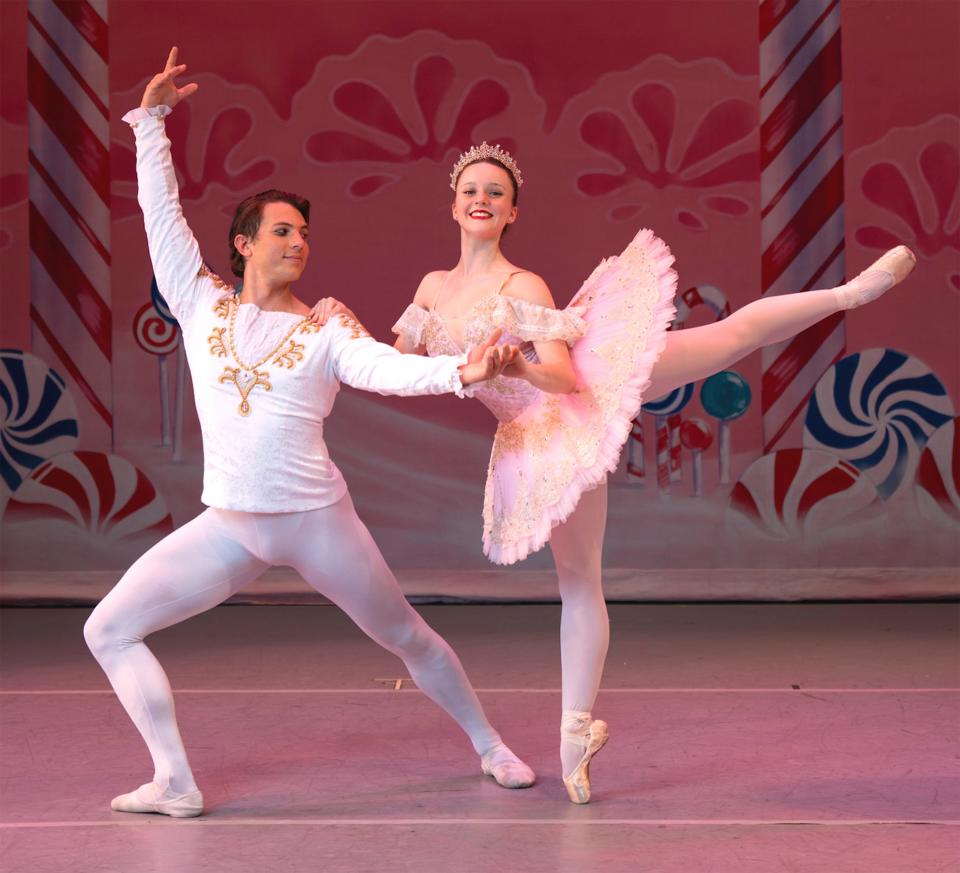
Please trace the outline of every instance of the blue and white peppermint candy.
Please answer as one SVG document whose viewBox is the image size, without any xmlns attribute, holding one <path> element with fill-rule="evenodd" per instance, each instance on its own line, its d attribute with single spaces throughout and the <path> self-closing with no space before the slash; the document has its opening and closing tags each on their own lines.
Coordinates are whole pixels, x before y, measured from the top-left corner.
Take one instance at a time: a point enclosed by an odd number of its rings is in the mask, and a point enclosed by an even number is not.
<svg viewBox="0 0 960 873">
<path fill-rule="evenodd" d="M 659 398 L 648 401 L 644 400 L 642 404 L 642 410 L 650 414 L 663 417 L 677 414 L 688 404 L 693 395 L 694 387 L 693 383 L 689 383 Z"/>
<path fill-rule="evenodd" d="M 44 460 L 57 454 L 74 450 L 78 440 L 78 426 L 76 406 L 61 377 L 37 356 L 16 349 L 1 349 L 0 354 L 0 477 L 11 492 Z"/>
<path fill-rule="evenodd" d="M 803 443 L 807 448 L 823 448 L 846 460 L 872 478 L 882 499 L 888 499 L 910 484 L 921 451 L 932 433 L 954 416 L 954 406 L 943 385 L 926 364 L 916 358 L 895 350 L 876 348 L 852 354 L 842 359 L 820 378 L 810 399 L 806 416 Z"/>
<path fill-rule="evenodd" d="M 151 301 L 154 308 L 163 320 L 173 325 L 178 325 L 178 322 L 171 312 L 164 298 L 159 289 L 155 275 L 151 279 Z"/>
</svg>

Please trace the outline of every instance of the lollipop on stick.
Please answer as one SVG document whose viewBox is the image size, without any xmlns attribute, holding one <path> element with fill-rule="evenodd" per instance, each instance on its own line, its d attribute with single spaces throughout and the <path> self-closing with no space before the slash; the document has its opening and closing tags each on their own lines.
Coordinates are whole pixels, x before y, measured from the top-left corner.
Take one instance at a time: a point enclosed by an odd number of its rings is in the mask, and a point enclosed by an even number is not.
<svg viewBox="0 0 960 873">
<path fill-rule="evenodd" d="M 656 426 L 656 444 L 657 478 L 659 491 L 662 496 L 668 496 L 670 492 L 671 471 L 670 466 L 670 442 L 668 426 L 668 417 L 680 412 L 693 396 L 693 384 L 689 383 L 659 398 L 643 403 L 642 410 L 655 416 Z"/>
<path fill-rule="evenodd" d="M 641 418 L 639 416 L 632 421 L 630 437 L 628 444 L 628 453 L 626 471 L 627 481 L 633 484 L 640 485 L 645 484 L 645 467 L 643 427 Z"/>
<path fill-rule="evenodd" d="M 731 307 L 726 295 L 718 287 L 708 284 L 700 284 L 689 287 L 676 297 L 677 314 L 670 328 L 676 330 L 684 328 L 694 311 L 702 307 L 711 313 L 714 321 L 719 321 L 730 315 Z M 682 481 L 681 427 L 683 420 L 679 412 L 668 417 L 670 445 L 670 477 L 672 481 Z"/>
<path fill-rule="evenodd" d="M 693 497 L 703 497 L 702 482 L 702 452 L 709 448 L 713 441 L 713 436 L 708 424 L 699 418 L 691 418 L 682 423 L 680 429 L 680 438 L 683 446 L 692 452 L 693 479 Z"/>
<path fill-rule="evenodd" d="M 180 346 L 180 331 L 175 325 L 159 316 L 153 303 L 146 303 L 137 312 L 134 319 L 133 328 L 134 337 L 141 348 L 150 354 L 157 356 L 159 365 L 160 404 L 161 418 L 161 445 L 166 446 L 170 444 L 169 391 L 167 360 L 168 355 Z"/>
<path fill-rule="evenodd" d="M 706 379 L 701 387 L 700 396 L 701 404 L 706 412 L 719 420 L 718 435 L 719 459 L 719 476 L 721 484 L 730 484 L 730 437 L 729 422 L 738 418 L 746 412 L 751 401 L 751 392 L 748 384 L 744 378 L 734 371 L 722 371 Z"/>
</svg>

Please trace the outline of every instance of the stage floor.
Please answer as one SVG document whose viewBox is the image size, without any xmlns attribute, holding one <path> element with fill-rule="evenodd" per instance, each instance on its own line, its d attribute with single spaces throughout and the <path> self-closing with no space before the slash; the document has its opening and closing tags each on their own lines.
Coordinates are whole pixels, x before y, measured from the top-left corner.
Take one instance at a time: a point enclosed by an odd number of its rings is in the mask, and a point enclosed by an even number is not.
<svg viewBox="0 0 960 873">
<path fill-rule="evenodd" d="M 960 790 L 958 605 L 947 604 L 614 605 L 608 672 L 594 714 L 610 722 L 611 741 L 592 766 L 595 802 L 579 808 L 566 801 L 556 758 L 559 711 L 558 607 L 554 605 L 422 606 L 422 613 L 458 651 L 492 719 L 508 743 L 539 772 L 536 787 L 509 792 L 479 774 L 478 761 L 457 726 L 407 681 L 400 662 L 370 643 L 331 606 L 225 606 L 150 638 L 174 685 L 181 728 L 209 812 L 193 821 L 113 813 L 108 799 L 150 779 L 149 757 L 81 639 L 86 609 L 0 609 L 1 692 L 0 867 L 5 873 L 214 872 L 361 873 L 384 871 L 542 873 L 700 873 L 925 873 L 960 870 Z"/>
</svg>

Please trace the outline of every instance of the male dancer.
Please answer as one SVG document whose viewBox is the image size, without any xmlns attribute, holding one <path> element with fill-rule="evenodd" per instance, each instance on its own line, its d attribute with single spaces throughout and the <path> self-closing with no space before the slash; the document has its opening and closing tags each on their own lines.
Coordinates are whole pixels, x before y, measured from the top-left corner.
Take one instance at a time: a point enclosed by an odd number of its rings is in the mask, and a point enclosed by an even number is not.
<svg viewBox="0 0 960 873">
<path fill-rule="evenodd" d="M 339 313 L 320 326 L 305 319 L 311 310 L 293 294 L 291 284 L 301 277 L 309 255 L 309 202 L 280 190 L 264 192 L 240 203 L 230 233 L 232 269 L 244 280 L 239 294 L 209 271 L 182 213 L 163 117 L 198 88 L 194 83 L 178 89 L 174 78 L 185 70 L 172 48 L 164 71 L 149 82 L 140 107 L 124 116 L 136 135 L 138 189 L 155 276 L 172 312 L 179 321 L 193 381 L 204 445 L 204 512 L 153 547 L 135 563 L 93 612 L 84 629 L 87 642 L 147 745 L 155 767 L 152 781 L 111 801 L 113 810 L 198 816 L 204 807 L 177 728 L 171 691 L 165 672 L 144 643 L 145 636 L 215 606 L 276 563 L 294 567 L 311 585 L 345 611 L 371 638 L 402 658 L 416 684 L 459 723 L 481 757 L 481 770 L 506 788 L 531 786 L 535 774 L 508 749 L 487 719 L 456 655 L 407 603 L 366 528 L 357 517 L 344 483 L 323 442 L 323 420 L 330 413 L 340 382 L 388 394 L 461 393 L 464 386 L 494 377 L 517 355 L 514 347 L 496 347 L 497 331 L 468 356 L 424 359 L 375 342 L 355 319 Z"/>
</svg>

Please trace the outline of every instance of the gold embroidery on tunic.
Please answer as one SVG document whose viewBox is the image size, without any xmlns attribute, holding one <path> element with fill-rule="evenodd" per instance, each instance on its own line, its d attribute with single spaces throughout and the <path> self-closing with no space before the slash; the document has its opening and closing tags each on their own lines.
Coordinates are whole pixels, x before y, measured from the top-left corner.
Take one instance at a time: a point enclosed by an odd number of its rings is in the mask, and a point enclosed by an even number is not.
<svg viewBox="0 0 960 873">
<path fill-rule="evenodd" d="M 231 300 L 231 295 L 220 298 L 214 306 L 213 310 L 217 317 L 225 320 L 229 315 Z"/>
<path fill-rule="evenodd" d="M 212 333 L 208 338 L 211 354 L 218 357 L 227 357 L 228 353 L 224 339 L 224 335 L 226 332 L 226 328 L 214 328 Z"/>
<path fill-rule="evenodd" d="M 304 345 L 296 342 L 290 338 L 288 347 L 277 354 L 272 363 L 292 369 L 297 361 L 302 361 Z"/>
<path fill-rule="evenodd" d="M 364 326 L 357 320 L 341 312 L 338 317 L 342 325 L 351 332 L 351 338 L 355 339 L 363 337 L 370 336 L 370 334 Z"/>
<path fill-rule="evenodd" d="M 206 278 L 210 279 L 216 288 L 233 292 L 234 288 L 217 275 L 207 268 L 206 264 L 202 264 L 197 274 L 198 278 Z"/>
<path fill-rule="evenodd" d="M 261 386 L 267 391 L 271 391 L 272 387 L 269 380 L 269 374 L 255 369 L 251 372 L 244 372 L 239 368 L 233 368 L 226 366 L 218 381 L 223 384 L 234 383 L 241 397 L 241 402 L 238 407 L 239 415 L 244 416 L 249 415 L 251 409 L 248 398 L 252 390 L 257 386 Z"/>
<path fill-rule="evenodd" d="M 317 332 L 320 328 L 303 319 L 295 323 L 278 344 L 265 356 L 253 364 L 247 364 L 238 355 L 234 340 L 234 331 L 239 302 L 235 295 L 227 295 L 219 300 L 213 309 L 218 318 L 228 318 L 227 327 L 215 327 L 208 339 L 212 356 L 225 358 L 232 357 L 237 367 L 226 366 L 218 381 L 223 384 L 233 383 L 240 394 L 241 402 L 238 408 L 241 416 L 248 416 L 251 410 L 248 396 L 258 385 L 268 391 L 272 390 L 268 372 L 257 369 L 269 361 L 276 366 L 291 369 L 304 358 L 305 345 L 290 339 L 298 329 L 301 333 Z M 207 270 L 203 267 L 200 274 L 212 276 Z"/>
</svg>

